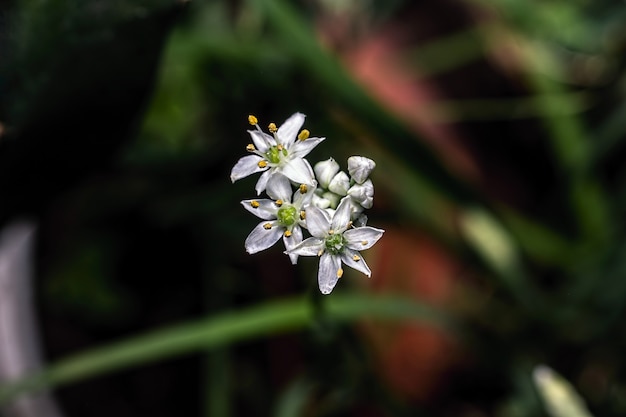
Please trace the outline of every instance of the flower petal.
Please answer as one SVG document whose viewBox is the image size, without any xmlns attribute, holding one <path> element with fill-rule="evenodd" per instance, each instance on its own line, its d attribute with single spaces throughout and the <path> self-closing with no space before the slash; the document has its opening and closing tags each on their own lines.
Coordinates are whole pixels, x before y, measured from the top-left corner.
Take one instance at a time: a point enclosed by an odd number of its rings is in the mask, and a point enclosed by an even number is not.
<svg viewBox="0 0 626 417">
<path fill-rule="evenodd" d="M 275 172 L 274 168 L 269 170 L 265 171 L 259 178 L 256 184 L 255 189 L 257 191 L 257 195 L 259 195 L 266 189 L 268 182 Z"/>
<path fill-rule="evenodd" d="M 345 248 L 341 256 L 341 261 L 348 266 L 363 273 L 369 277 L 371 276 L 371 271 L 365 261 L 361 256 L 359 252 Z"/>
<path fill-rule="evenodd" d="M 289 150 L 291 143 L 295 140 L 298 133 L 303 124 L 305 119 L 305 115 L 301 113 L 295 113 L 291 116 L 281 125 L 276 133 L 277 142 L 285 146 Z"/>
<path fill-rule="evenodd" d="M 276 145 L 275 141 L 273 137 L 259 130 L 247 130 L 250 135 L 257 150 L 263 153 L 267 152 L 271 146 Z"/>
<path fill-rule="evenodd" d="M 341 230 L 345 230 L 350 221 L 351 213 L 351 204 L 348 198 L 343 198 L 339 204 L 332 218 L 331 227 L 335 231 Z"/>
<path fill-rule="evenodd" d="M 343 235 L 346 240 L 346 246 L 351 249 L 358 251 L 368 249 L 371 247 L 383 236 L 384 230 L 367 226 L 350 229 L 346 231 Z"/>
<path fill-rule="evenodd" d="M 294 226 L 291 231 L 291 235 L 287 237 L 287 236 L 283 235 L 283 240 L 286 250 L 288 251 L 292 249 L 302 242 L 303 237 L 302 230 L 299 226 Z M 288 253 L 288 254 L 293 265 L 297 264 L 297 260 L 299 255 L 296 253 Z"/>
<path fill-rule="evenodd" d="M 318 284 L 321 293 L 326 295 L 331 293 L 337 282 L 341 274 L 340 272 L 341 266 L 341 260 L 339 256 L 332 255 L 328 253 L 324 253 L 320 258 L 318 274 Z"/>
<path fill-rule="evenodd" d="M 260 199 L 258 200 L 252 199 L 241 201 L 242 206 L 248 211 L 258 217 L 262 219 L 269 220 L 273 220 L 277 218 L 276 213 L 278 208 L 276 204 L 273 200 L 265 199 Z"/>
<path fill-rule="evenodd" d="M 297 245 L 290 249 L 284 252 L 290 254 L 295 254 L 301 256 L 318 256 L 324 247 L 324 240 L 313 237 L 309 237 Z"/>
<path fill-rule="evenodd" d="M 266 191 L 269 197 L 275 200 L 282 200 L 285 202 L 290 202 L 292 194 L 292 190 L 291 185 L 288 178 L 280 173 L 277 173 L 272 176 L 266 187 Z"/>
<path fill-rule="evenodd" d="M 290 155 L 294 157 L 303 157 L 309 154 L 313 148 L 314 148 L 320 143 L 326 139 L 323 137 L 311 137 L 304 140 L 296 140 L 291 146 L 289 150 Z"/>
<path fill-rule="evenodd" d="M 284 164 L 279 169 L 281 172 L 292 181 L 298 184 L 306 184 L 312 187 L 315 183 L 313 170 L 306 159 L 298 158 L 293 159 L 285 160 Z"/>
<path fill-rule="evenodd" d="M 231 171 L 230 178 L 233 183 L 238 180 L 242 178 L 246 177 L 257 172 L 266 171 L 268 167 L 262 168 L 257 165 L 263 159 L 256 155 L 248 155 L 240 158 Z"/>
<path fill-rule="evenodd" d="M 306 193 L 302 194 L 298 188 L 294 193 L 291 201 L 294 206 L 300 210 L 306 208 L 311 202 L 315 196 L 315 190 L 309 187 Z"/>
<path fill-rule="evenodd" d="M 284 227 L 279 226 L 278 222 L 261 222 L 251 232 L 246 239 L 245 244 L 246 251 L 250 254 L 253 254 L 266 249 L 275 244 L 281 237 L 285 231 Z M 268 223 L 272 226 L 269 230 L 265 228 Z"/>
<path fill-rule="evenodd" d="M 330 228 L 330 221 L 326 211 L 314 206 L 309 206 L 306 210 L 306 227 L 310 234 L 314 237 L 324 239 L 322 238 L 326 237 Z"/>
</svg>

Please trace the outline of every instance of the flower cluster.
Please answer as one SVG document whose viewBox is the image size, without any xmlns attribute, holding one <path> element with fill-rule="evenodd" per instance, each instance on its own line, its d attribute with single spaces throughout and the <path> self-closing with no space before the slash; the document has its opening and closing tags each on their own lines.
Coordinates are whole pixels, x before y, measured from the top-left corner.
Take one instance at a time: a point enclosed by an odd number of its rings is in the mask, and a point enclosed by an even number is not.
<svg viewBox="0 0 626 417">
<path fill-rule="evenodd" d="M 292 263 L 296 264 L 299 256 L 316 256 L 320 258 L 318 274 L 319 289 L 324 294 L 329 294 L 343 274 L 343 263 L 371 277 L 371 271 L 359 252 L 372 247 L 381 237 L 385 231 L 365 225 L 368 219 L 363 210 L 372 208 L 374 189 L 369 176 L 376 165 L 373 160 L 360 156 L 348 157 L 348 173 L 341 171 L 338 163 L 332 158 L 319 162 L 312 168 L 305 156 L 326 138 L 310 137 L 310 131 L 301 128 L 306 115 L 295 113 L 279 127 L 271 122 L 268 127 L 270 134 L 263 132 L 256 117 L 249 116 L 248 121 L 256 129 L 248 131 L 253 141 L 245 147 L 249 154 L 237 162 L 230 173 L 232 182 L 256 173 L 261 173 L 255 187 L 258 196 L 265 192 L 268 198 L 249 199 L 241 202 L 244 208 L 262 220 L 251 232 L 245 242 L 246 252 L 253 254 L 271 247 L 282 238 L 285 250 Z M 304 229 L 311 235 L 304 240 Z"/>
</svg>

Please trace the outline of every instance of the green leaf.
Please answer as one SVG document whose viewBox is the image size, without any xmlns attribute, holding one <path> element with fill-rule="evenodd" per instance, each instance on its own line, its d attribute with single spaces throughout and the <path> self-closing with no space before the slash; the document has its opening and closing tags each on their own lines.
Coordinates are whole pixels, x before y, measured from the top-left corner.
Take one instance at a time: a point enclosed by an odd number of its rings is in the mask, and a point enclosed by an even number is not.
<svg viewBox="0 0 626 417">
<path fill-rule="evenodd" d="M 266 303 L 243 310 L 224 313 L 220 315 L 155 331 L 81 353 L 60 361 L 38 373 L 0 387 L 0 404 L 6 403 L 20 394 L 35 391 L 43 388 L 60 386 L 123 369 L 181 355 L 271 335 L 303 329 L 316 321 L 314 310 L 309 299 L 303 297 Z M 415 319 L 427 321 L 446 328 L 452 326 L 443 316 L 431 309 L 406 298 L 334 295 L 323 299 L 324 312 L 328 319 L 340 322 L 349 322 L 363 318 L 399 320 Z"/>
</svg>

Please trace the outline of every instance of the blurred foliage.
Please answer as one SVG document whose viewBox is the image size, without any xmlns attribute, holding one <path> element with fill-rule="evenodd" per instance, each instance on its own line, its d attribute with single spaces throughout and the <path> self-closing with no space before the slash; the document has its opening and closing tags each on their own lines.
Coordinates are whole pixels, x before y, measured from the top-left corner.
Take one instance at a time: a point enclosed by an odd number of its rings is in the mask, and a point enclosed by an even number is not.
<svg viewBox="0 0 626 417">
<path fill-rule="evenodd" d="M 53 364 L 45 372 L 0 389 L 4 402 L 19 391 L 63 384 L 57 393 L 68 415 L 161 415 L 394 416 L 547 416 L 532 380 L 532 370 L 541 363 L 558 370 L 581 394 L 593 415 L 620 416 L 626 411 L 625 321 L 626 291 L 626 164 L 626 8 L 620 2 L 479 0 L 432 2 L 391 1 L 181 1 L 15 0 L 0 7 L 0 225 L 28 215 L 41 224 L 37 268 L 44 345 Z M 381 244 L 397 231 L 434 240 L 458 269 L 448 302 L 433 308 L 427 296 L 392 287 L 386 290 L 402 296 L 372 295 L 393 280 L 408 285 L 419 280 L 438 280 L 436 275 L 417 276 L 406 258 L 392 277 L 375 273 L 391 254 L 372 250 L 374 273 L 369 286 L 350 285 L 363 277 L 347 276 L 334 295 L 321 299 L 310 289 L 315 267 L 305 259 L 294 269 L 277 249 L 250 257 L 243 252 L 243 241 L 256 222 L 237 206 L 251 194 L 252 178 L 231 184 L 227 175 L 246 145 L 247 114 L 256 114 L 263 124 L 282 121 L 295 111 L 305 112 L 311 133 L 329 138 L 311 153 L 311 161 L 362 154 L 378 162 L 373 177 L 377 195 L 370 222 L 389 230 Z M 371 334 L 373 330 L 390 348 L 401 345 L 390 327 L 409 319 L 454 338 L 465 359 L 446 368 L 435 394 L 411 397 L 390 383 Z M 405 348 L 418 354 L 426 339 Z M 405 379 L 420 379 L 401 363 Z M 422 245 L 407 247 L 418 256 Z"/>
</svg>

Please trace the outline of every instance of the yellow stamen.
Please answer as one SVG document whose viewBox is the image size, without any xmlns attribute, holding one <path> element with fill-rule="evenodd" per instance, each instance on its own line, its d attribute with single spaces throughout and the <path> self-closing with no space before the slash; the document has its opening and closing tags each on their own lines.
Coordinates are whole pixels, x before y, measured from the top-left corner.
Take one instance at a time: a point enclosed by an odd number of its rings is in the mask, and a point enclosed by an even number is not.
<svg viewBox="0 0 626 417">
<path fill-rule="evenodd" d="M 278 130 L 276 124 L 274 123 L 270 123 L 268 126 L 268 128 L 271 133 L 275 133 Z"/>
<path fill-rule="evenodd" d="M 253 126 L 258 124 L 258 119 L 253 115 L 249 115 L 248 117 L 248 121 L 250 125 L 254 125 Z"/>
<path fill-rule="evenodd" d="M 307 129 L 303 129 L 298 135 L 298 139 L 302 141 L 306 140 L 309 137 L 310 133 Z"/>
<path fill-rule="evenodd" d="M 252 152 L 256 150 L 255 146 L 253 144 L 249 144 L 246 146 L 246 150 L 250 152 Z"/>
<path fill-rule="evenodd" d="M 275 204 L 280 207 L 281 206 L 282 206 L 284 202 L 282 201 L 284 200 L 279 199 L 275 201 Z"/>
<path fill-rule="evenodd" d="M 267 223 L 263 225 L 264 229 L 269 230 L 272 228 L 272 227 L 271 223 Z"/>
<path fill-rule="evenodd" d="M 258 162 L 258 166 L 259 168 L 263 168 L 267 167 L 268 162 L 264 160 L 262 160 Z"/>
<path fill-rule="evenodd" d="M 290 237 L 292 234 L 292 232 L 288 230 L 286 230 L 284 234 L 285 237 Z"/>
<path fill-rule="evenodd" d="M 278 151 L 282 151 L 284 148 L 285 147 L 281 144 L 278 144 L 276 147 Z"/>
<path fill-rule="evenodd" d="M 299 188 L 299 190 L 301 194 L 305 194 L 308 190 L 308 188 L 306 184 L 301 184 Z"/>
<path fill-rule="evenodd" d="M 250 203 L 250 204 L 253 208 L 257 208 L 261 205 L 260 204 L 258 201 L 254 200 L 253 199 Z"/>
<path fill-rule="evenodd" d="M 334 230 L 332 229 L 331 228 L 328 232 L 329 235 L 333 235 L 334 234 Z"/>
<path fill-rule="evenodd" d="M 369 242 L 365 240 L 360 243 L 364 246 L 368 245 Z"/>
<path fill-rule="evenodd" d="M 344 272 L 342 268 L 339 268 L 337 271 L 337 277 L 340 278 L 342 277 L 343 273 Z"/>
<path fill-rule="evenodd" d="M 353 222 L 351 221 L 349 221 L 346 227 L 346 228 L 350 228 L 353 224 Z"/>
<path fill-rule="evenodd" d="M 322 255 L 324 251 L 323 247 L 317 254 L 318 257 Z"/>
<path fill-rule="evenodd" d="M 306 213 L 303 209 L 300 213 L 300 216 L 301 220 L 305 220 L 306 216 Z"/>
<path fill-rule="evenodd" d="M 353 258 L 353 260 L 358 262 L 358 260 L 359 262 L 361 258 L 357 255 L 354 255 Z"/>
</svg>

